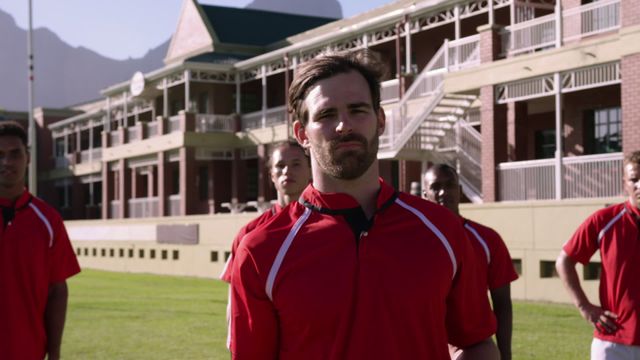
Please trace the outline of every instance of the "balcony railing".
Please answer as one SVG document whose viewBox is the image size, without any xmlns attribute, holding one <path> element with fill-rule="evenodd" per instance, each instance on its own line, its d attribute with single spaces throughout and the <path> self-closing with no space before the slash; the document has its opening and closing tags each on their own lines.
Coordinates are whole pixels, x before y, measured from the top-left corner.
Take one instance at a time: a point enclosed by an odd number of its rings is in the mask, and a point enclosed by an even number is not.
<svg viewBox="0 0 640 360">
<path fill-rule="evenodd" d="M 457 40 L 448 42 L 448 67 L 450 71 L 454 71 L 479 65 L 480 63 L 479 41 L 480 39 L 479 35 L 473 35 Z"/>
<path fill-rule="evenodd" d="M 585 156 L 567 157 L 563 158 L 563 190 L 562 198 L 595 198 L 619 196 L 622 192 L 623 153 L 612 153 Z M 499 192 L 500 200 L 505 201 L 555 199 L 555 159 L 538 160 L 503 163 L 498 166 L 499 180 Z"/>
<path fill-rule="evenodd" d="M 248 130 L 266 128 L 286 123 L 287 119 L 287 113 L 286 106 L 281 106 L 272 108 L 263 111 L 258 111 L 242 115 L 242 130 Z"/>
<path fill-rule="evenodd" d="M 568 41 L 592 35 L 617 29 L 620 27 L 620 0 L 610 0 L 606 1 L 599 1 L 569 9 L 563 12 L 564 34 L 563 34 L 565 41 Z"/>
<path fill-rule="evenodd" d="M 159 135 L 158 128 L 158 121 L 153 121 L 155 122 L 150 122 L 146 123 L 147 133 L 147 137 L 149 138 L 154 137 Z"/>
<path fill-rule="evenodd" d="M 399 79 L 393 79 L 391 80 L 385 81 L 381 83 L 381 91 L 380 95 L 382 104 L 385 104 L 393 102 L 398 101 L 400 97 L 399 94 L 400 84 Z"/>
<path fill-rule="evenodd" d="M 110 145 L 112 146 L 116 146 L 121 144 L 121 140 L 119 135 L 118 130 L 114 130 L 110 132 Z"/>
<path fill-rule="evenodd" d="M 128 200 L 129 210 L 129 218 L 138 218 L 153 217 L 158 216 L 159 202 L 157 197 L 149 197 L 147 198 L 134 198 Z"/>
<path fill-rule="evenodd" d="M 179 194 L 169 195 L 169 215 L 172 216 L 177 216 L 181 215 L 180 208 L 181 197 Z"/>
<path fill-rule="evenodd" d="M 235 121 L 233 116 L 228 115 L 206 114 L 196 114 L 195 118 L 196 120 L 196 132 L 235 132 Z"/>
<path fill-rule="evenodd" d="M 90 163 L 95 161 L 99 161 L 101 160 L 102 150 L 101 148 L 95 148 L 93 149 L 89 149 L 81 151 L 80 157 L 81 161 L 79 162 L 84 163 Z"/>
<path fill-rule="evenodd" d="M 605 0 L 579 6 L 563 11 L 563 41 L 570 41 L 593 35 L 615 30 L 620 27 L 620 0 Z M 502 34 L 502 48 L 504 55 L 508 54 L 513 55 L 535 51 L 555 46 L 556 40 L 556 14 L 550 14 L 545 16 L 522 22 L 505 28 Z"/>
<path fill-rule="evenodd" d="M 109 207 L 109 217 L 112 218 L 119 218 L 120 216 L 120 212 L 119 214 L 120 208 L 120 201 L 118 200 L 114 200 L 110 202 Z"/>
<path fill-rule="evenodd" d="M 139 138 L 139 131 L 138 133 L 139 128 L 136 126 L 131 126 L 126 128 L 127 134 L 127 142 L 129 142 L 140 139 Z"/>
<path fill-rule="evenodd" d="M 174 132 L 181 131 L 180 126 L 180 115 L 170 116 L 168 123 L 168 132 Z"/>
</svg>

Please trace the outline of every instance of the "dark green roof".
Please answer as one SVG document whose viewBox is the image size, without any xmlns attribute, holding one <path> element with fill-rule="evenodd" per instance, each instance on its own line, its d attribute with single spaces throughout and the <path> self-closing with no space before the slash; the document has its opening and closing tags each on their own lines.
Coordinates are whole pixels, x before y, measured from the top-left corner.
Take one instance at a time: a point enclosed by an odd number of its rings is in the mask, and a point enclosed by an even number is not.
<svg viewBox="0 0 640 360">
<path fill-rule="evenodd" d="M 186 61 L 191 62 L 218 63 L 216 64 L 232 64 L 236 62 L 250 58 L 252 56 L 246 55 L 231 54 L 227 54 L 212 52 L 201 54 L 187 59 Z"/>
<path fill-rule="evenodd" d="M 229 44 L 240 44 L 256 46 L 265 46 L 283 40 L 288 37 L 320 26 L 338 19 L 290 14 L 251 9 L 225 7 L 209 5 L 201 5 L 210 23 L 221 42 Z"/>
</svg>

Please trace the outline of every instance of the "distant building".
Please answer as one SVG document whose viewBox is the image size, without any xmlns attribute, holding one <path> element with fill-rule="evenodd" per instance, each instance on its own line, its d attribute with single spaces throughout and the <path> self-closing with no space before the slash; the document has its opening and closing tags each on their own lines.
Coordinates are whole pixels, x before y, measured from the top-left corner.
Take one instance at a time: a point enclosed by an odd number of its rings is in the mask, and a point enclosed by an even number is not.
<svg viewBox="0 0 640 360">
<path fill-rule="evenodd" d="M 383 105 L 387 114 L 387 126 L 380 142 L 381 175 L 399 189 L 409 192 L 411 181 L 418 181 L 429 162 L 444 161 L 459 167 L 465 195 L 473 202 L 610 197 L 620 195 L 622 155 L 640 148 L 640 11 L 635 0 L 562 0 L 560 7 L 548 0 L 399 1 L 347 19 L 339 20 L 197 4 L 195 0 L 185 0 L 163 67 L 102 90 L 105 99 L 72 116 L 42 124 L 47 128 L 41 132 L 41 195 L 61 209 L 66 219 L 102 218 L 111 219 L 217 213 L 265 207 L 275 196 L 264 166 L 270 145 L 285 139 L 291 131 L 285 106 L 287 89 L 298 66 L 321 53 L 368 48 L 379 52 L 391 71 L 382 85 Z M 560 156 L 555 158 L 557 143 L 561 146 Z"/>
</svg>

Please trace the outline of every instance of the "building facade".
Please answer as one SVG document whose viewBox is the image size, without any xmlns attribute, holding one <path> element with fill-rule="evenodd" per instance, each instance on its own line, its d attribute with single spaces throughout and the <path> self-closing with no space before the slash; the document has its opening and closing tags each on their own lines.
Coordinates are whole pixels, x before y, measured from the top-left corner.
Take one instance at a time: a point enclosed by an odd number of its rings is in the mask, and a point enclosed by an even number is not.
<svg viewBox="0 0 640 360">
<path fill-rule="evenodd" d="M 382 176 L 400 190 L 407 191 L 431 162 L 448 162 L 459 169 L 464 193 L 471 202 L 491 206 L 512 201 L 590 199 L 590 210 L 621 196 L 622 155 L 640 149 L 640 102 L 635 99 L 640 92 L 640 8 L 635 0 L 475 0 L 397 1 L 348 19 L 336 20 L 202 5 L 193 0 L 185 0 L 163 67 L 103 90 L 103 99 L 67 115 L 41 121 L 40 149 L 52 149 L 40 154 L 40 195 L 59 207 L 66 219 L 115 219 L 123 231 L 133 228 L 135 218 L 154 218 L 157 226 L 119 240 L 161 241 L 165 231 L 192 242 L 193 227 L 160 229 L 161 224 L 189 215 L 263 210 L 275 196 L 265 166 L 271 145 L 291 136 L 290 116 L 286 110 L 286 93 L 299 65 L 321 53 L 369 48 L 379 53 L 389 70 L 380 90 L 387 121 L 379 152 Z M 517 253 L 523 269 L 545 268 L 566 238 L 566 228 L 559 238 L 545 244 L 545 254 L 535 253 L 535 241 L 525 244 L 506 239 L 512 253 Z M 195 241 L 210 243 L 211 260 L 220 266 L 227 255 L 222 249 L 232 239 L 206 240 L 202 228 L 213 229 L 202 224 Z M 77 237 L 96 241 L 96 234 L 81 224 Z M 102 262 L 85 246 L 78 246 L 79 254 Z M 120 249 L 121 257 L 137 257 L 132 247 Z M 108 247 L 110 236 L 98 238 Z M 536 254 L 528 265 L 527 253 Z M 502 225 L 488 221 L 500 231 Z"/>
</svg>

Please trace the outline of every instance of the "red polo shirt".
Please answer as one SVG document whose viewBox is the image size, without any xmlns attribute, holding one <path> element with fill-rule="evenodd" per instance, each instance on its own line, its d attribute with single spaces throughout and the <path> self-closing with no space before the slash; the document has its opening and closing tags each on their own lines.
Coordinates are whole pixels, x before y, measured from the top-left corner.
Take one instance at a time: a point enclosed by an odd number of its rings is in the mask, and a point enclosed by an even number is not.
<svg viewBox="0 0 640 360">
<path fill-rule="evenodd" d="M 487 280 L 485 286 L 491 290 L 502 287 L 516 280 L 518 276 L 514 268 L 512 260 L 508 250 L 504 242 L 498 233 L 489 227 L 480 224 L 464 218 L 464 225 L 468 237 L 471 241 L 474 252 L 479 259 L 479 270 L 482 274 L 479 276 Z"/>
<path fill-rule="evenodd" d="M 599 289 L 600 304 L 603 308 L 619 315 L 617 320 L 618 330 L 612 334 L 604 334 L 595 329 L 594 336 L 602 340 L 629 345 L 640 346 L 640 284 L 637 279 L 640 272 L 640 239 L 639 224 L 640 212 L 626 202 L 602 209 L 594 213 L 582 223 L 573 236 L 563 247 L 564 251 L 574 260 L 583 264 L 587 264 L 594 253 L 599 250 L 602 263 L 602 268 Z"/>
<path fill-rule="evenodd" d="M 232 243 L 231 253 L 219 278 L 227 283 L 231 283 L 231 270 L 233 267 L 234 256 L 240 243 L 245 236 L 259 226 L 265 223 L 270 219 L 278 212 L 283 209 L 278 205 L 276 204 L 268 210 L 264 212 L 259 216 L 251 221 L 241 228 Z"/>
<path fill-rule="evenodd" d="M 309 186 L 304 192 L 300 203 L 292 203 L 267 223 L 247 235 L 239 246 L 233 267 L 232 286 L 231 350 L 234 359 L 449 359 L 447 342 L 464 347 L 485 339 L 495 332 L 495 318 L 485 318 L 487 312 L 468 306 L 470 302 L 484 303 L 489 306 L 486 289 L 478 294 L 471 285 L 478 281 L 476 267 L 468 240 L 457 216 L 440 206 L 410 195 L 397 193 L 381 180 L 375 216 L 369 221 L 354 198 L 342 193 L 322 193 Z"/>
<path fill-rule="evenodd" d="M 25 191 L 16 202 L 14 206 L 7 199 L 0 199 L 0 206 L 9 209 L 14 209 L 13 219 L 10 219 L 11 210 L 3 210 L 0 217 L 0 359 L 44 359 L 47 340 L 45 331 L 44 316 L 48 297 L 49 285 L 60 282 L 81 271 L 60 216 L 52 207 Z"/>
</svg>

